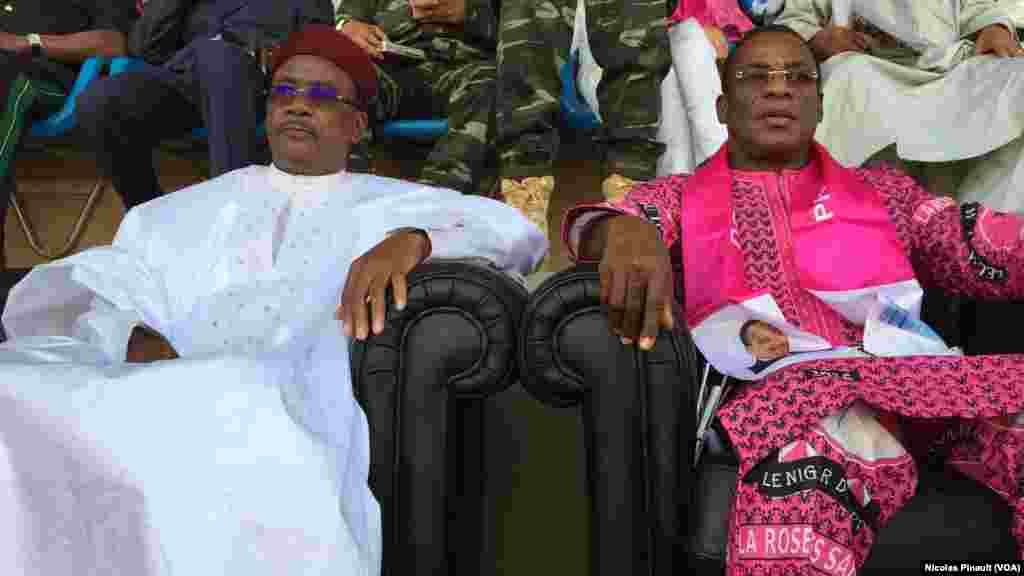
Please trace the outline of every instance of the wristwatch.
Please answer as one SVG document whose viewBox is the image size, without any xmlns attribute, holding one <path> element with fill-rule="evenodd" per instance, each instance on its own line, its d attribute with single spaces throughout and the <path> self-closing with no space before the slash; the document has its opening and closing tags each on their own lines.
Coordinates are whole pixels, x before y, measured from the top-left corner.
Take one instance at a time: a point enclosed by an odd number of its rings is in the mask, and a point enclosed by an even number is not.
<svg viewBox="0 0 1024 576">
<path fill-rule="evenodd" d="M 43 55 L 43 46 L 40 34 L 34 33 L 26 34 L 26 38 L 29 43 L 31 50 L 31 55 L 34 57 L 38 57 Z"/>
</svg>

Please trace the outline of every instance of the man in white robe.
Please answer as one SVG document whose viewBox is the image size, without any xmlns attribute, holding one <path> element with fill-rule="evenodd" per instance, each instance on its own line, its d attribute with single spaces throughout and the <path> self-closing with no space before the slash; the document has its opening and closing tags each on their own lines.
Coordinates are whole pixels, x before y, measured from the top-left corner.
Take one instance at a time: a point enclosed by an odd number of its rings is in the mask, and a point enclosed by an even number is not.
<svg viewBox="0 0 1024 576">
<path fill-rule="evenodd" d="M 368 487 L 369 447 L 367 420 L 352 394 L 346 332 L 360 339 L 383 328 L 383 290 L 393 285 L 397 307 L 405 304 L 405 275 L 424 258 L 486 258 L 502 269 L 527 273 L 547 251 L 544 236 L 515 209 L 495 201 L 396 180 L 345 172 L 348 151 L 366 124 L 365 106 L 375 91 L 374 71 L 363 51 L 329 27 L 310 26 L 288 40 L 276 56 L 267 120 L 274 165 L 245 168 L 136 207 L 126 215 L 112 246 L 92 249 L 36 268 L 12 290 L 2 319 L 10 339 L 0 350 L 0 575 L 335 575 L 374 576 L 380 572 L 382 539 L 380 509 Z"/>
<path fill-rule="evenodd" d="M 937 193 L 953 194 L 962 202 L 982 202 L 993 210 L 1024 212 L 1024 66 L 1012 18 L 1013 3 L 1005 0 L 789 0 L 776 23 L 793 29 L 810 42 L 820 62 L 824 79 L 824 116 L 815 136 L 842 164 L 856 167 L 895 143 L 898 158 L 916 163 L 927 185 Z"/>
</svg>

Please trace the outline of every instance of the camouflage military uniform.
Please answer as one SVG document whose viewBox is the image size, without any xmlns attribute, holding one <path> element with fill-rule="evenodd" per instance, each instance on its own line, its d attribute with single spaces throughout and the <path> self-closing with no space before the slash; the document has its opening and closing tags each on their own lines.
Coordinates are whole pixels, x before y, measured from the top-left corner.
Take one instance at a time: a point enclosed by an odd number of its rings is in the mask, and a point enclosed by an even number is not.
<svg viewBox="0 0 1024 576">
<path fill-rule="evenodd" d="M 493 150 L 496 72 L 497 17 L 491 0 L 466 0 L 465 20 L 460 28 L 434 26 L 429 30 L 412 18 L 409 0 L 341 0 L 336 12 L 337 21 L 352 20 L 373 24 L 381 28 L 390 42 L 424 50 L 429 58 L 425 61 L 407 60 L 386 54 L 384 61 L 375 62 L 378 71 L 379 93 L 373 120 L 380 122 L 395 119 L 447 117 L 450 131 L 435 144 L 422 169 L 420 180 L 426 183 L 451 188 L 467 193 L 489 193 L 494 183 L 493 174 L 486 174 L 487 154 Z"/>
<path fill-rule="evenodd" d="M 597 91 L 603 124 L 601 138 L 606 144 L 607 172 L 636 180 L 648 180 L 655 176 L 656 161 L 664 147 L 655 140 L 660 110 L 660 86 L 671 65 L 666 29 L 669 8 L 667 0 L 586 0 L 586 13 L 589 43 L 597 63 L 605 70 Z M 553 164 L 557 154 L 557 131 L 561 86 L 558 74 L 568 55 L 577 1 L 573 0 L 503 0 L 499 38 L 499 78 L 497 122 L 497 140 L 503 178 L 515 179 L 553 174 Z"/>
</svg>

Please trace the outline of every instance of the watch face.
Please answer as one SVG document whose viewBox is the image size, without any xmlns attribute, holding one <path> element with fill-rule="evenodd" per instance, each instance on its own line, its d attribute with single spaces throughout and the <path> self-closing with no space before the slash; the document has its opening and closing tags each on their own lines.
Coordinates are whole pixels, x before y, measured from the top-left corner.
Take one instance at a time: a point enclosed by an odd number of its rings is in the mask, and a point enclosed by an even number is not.
<svg viewBox="0 0 1024 576">
<path fill-rule="evenodd" d="M 42 46 L 41 39 L 38 34 L 32 34 L 28 34 L 27 36 L 31 49 L 31 54 L 34 56 L 42 56 Z"/>
</svg>

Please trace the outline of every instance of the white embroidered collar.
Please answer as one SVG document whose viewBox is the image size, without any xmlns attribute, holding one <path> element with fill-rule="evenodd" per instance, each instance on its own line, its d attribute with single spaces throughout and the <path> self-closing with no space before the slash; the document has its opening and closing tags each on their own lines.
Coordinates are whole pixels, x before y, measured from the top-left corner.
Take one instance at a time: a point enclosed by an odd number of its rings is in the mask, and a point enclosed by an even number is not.
<svg viewBox="0 0 1024 576">
<path fill-rule="evenodd" d="M 285 172 L 272 163 L 269 167 L 268 178 L 270 183 L 273 188 L 287 194 L 293 207 L 305 207 L 323 203 L 333 187 L 337 188 L 348 176 L 348 172 L 343 171 L 332 174 L 317 176 L 298 175 Z"/>
</svg>

